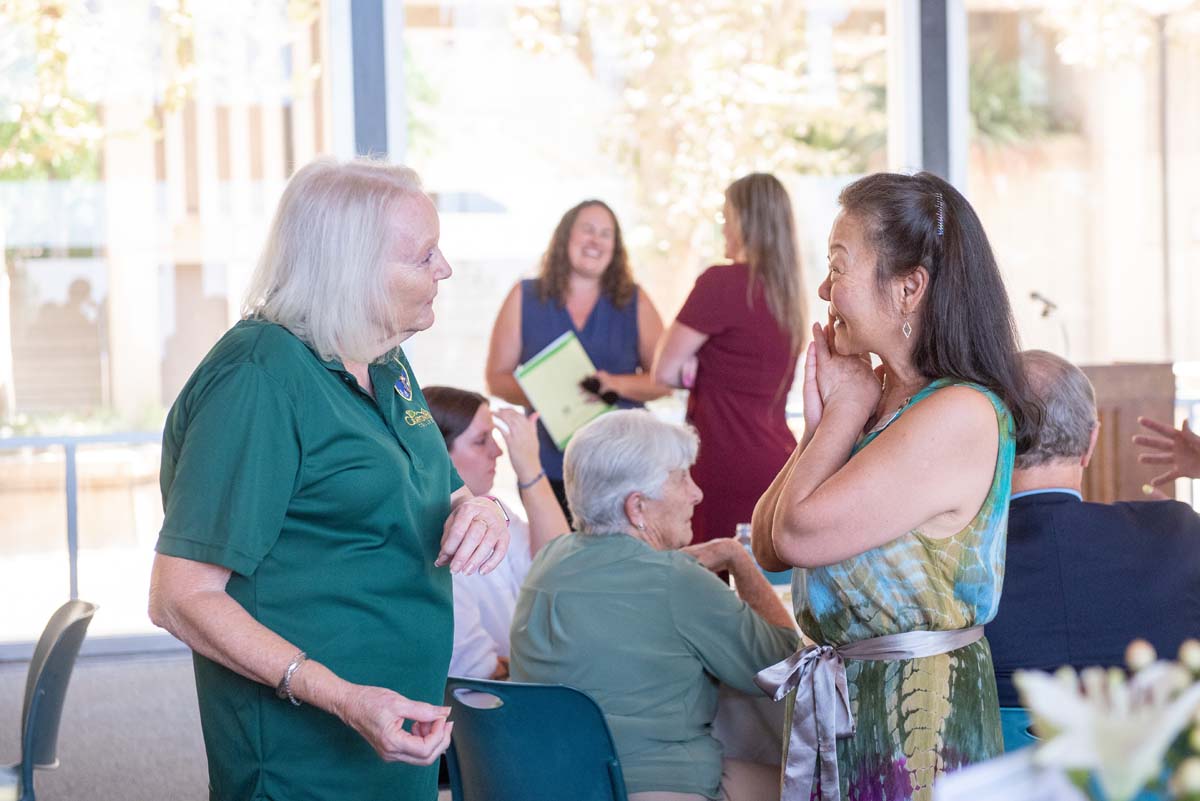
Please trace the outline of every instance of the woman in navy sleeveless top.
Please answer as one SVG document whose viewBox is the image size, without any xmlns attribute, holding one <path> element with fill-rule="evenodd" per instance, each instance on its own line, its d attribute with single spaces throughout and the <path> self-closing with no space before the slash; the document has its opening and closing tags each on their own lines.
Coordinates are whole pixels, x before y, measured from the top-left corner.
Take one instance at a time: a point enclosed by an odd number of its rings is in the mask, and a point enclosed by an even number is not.
<svg viewBox="0 0 1200 801">
<path fill-rule="evenodd" d="M 543 257 L 539 277 L 519 282 L 505 298 L 493 327 L 486 370 L 487 391 L 505 401 L 530 407 L 529 401 L 513 376 L 515 369 L 563 333 L 573 330 L 596 368 L 602 391 L 612 390 L 619 395 L 619 408 L 632 408 L 665 394 L 670 390 L 654 381 L 648 372 L 662 327 L 661 317 L 644 291 L 633 281 L 618 222 L 610 208 L 599 200 L 587 200 L 570 209 L 560 220 Z M 554 444 L 543 426 L 539 424 L 541 459 L 547 477 L 566 510 L 562 479 L 562 453 Z"/>
</svg>

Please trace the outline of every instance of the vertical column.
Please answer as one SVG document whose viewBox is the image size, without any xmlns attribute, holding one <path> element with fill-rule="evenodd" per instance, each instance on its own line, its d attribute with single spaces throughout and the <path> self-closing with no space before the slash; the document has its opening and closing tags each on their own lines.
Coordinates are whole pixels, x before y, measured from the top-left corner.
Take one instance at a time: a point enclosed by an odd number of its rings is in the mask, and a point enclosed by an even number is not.
<svg viewBox="0 0 1200 801">
<path fill-rule="evenodd" d="M 112 96 L 104 102 L 106 130 L 122 134 L 105 136 L 103 155 L 105 168 L 106 222 L 105 239 L 109 274 L 108 327 L 112 405 L 121 415 L 136 416 L 161 403 L 161 374 L 158 281 L 160 216 L 155 198 L 156 175 L 154 133 L 146 123 L 154 111 L 149 101 L 125 96 Z"/>
<path fill-rule="evenodd" d="M 358 155 L 387 155 L 389 142 L 388 135 L 386 65 L 383 0 L 351 0 L 351 31 L 352 35 L 355 150 Z"/>
<path fill-rule="evenodd" d="M 949 109 L 947 39 L 947 0 L 920 0 L 920 59 L 922 142 L 921 147 L 923 169 L 948 178 L 950 164 L 949 155 Z"/>
<path fill-rule="evenodd" d="M 889 38 L 887 56 L 888 63 L 887 94 L 888 127 L 887 136 L 889 169 L 900 171 L 916 171 L 923 167 L 922 138 L 922 114 L 920 0 L 889 0 L 886 9 L 886 26 Z"/>
<path fill-rule="evenodd" d="M 890 168 L 905 171 L 926 170 L 942 176 L 961 189 L 965 187 L 968 125 L 966 15 L 963 0 L 889 0 L 887 11 L 889 38 L 888 112 L 889 116 L 888 147 Z"/>
<path fill-rule="evenodd" d="M 404 3 L 386 3 L 384 10 L 385 73 L 383 86 L 387 87 L 386 128 L 389 160 L 394 163 L 404 163 L 407 151 L 407 114 L 404 65 Z"/>
<path fill-rule="evenodd" d="M 355 114 L 353 48 L 350 0 L 330 0 L 324 4 L 325 24 L 328 34 L 325 40 L 325 74 L 328 79 L 324 83 L 329 94 L 331 151 L 339 159 L 350 159 L 355 153 Z"/>
</svg>

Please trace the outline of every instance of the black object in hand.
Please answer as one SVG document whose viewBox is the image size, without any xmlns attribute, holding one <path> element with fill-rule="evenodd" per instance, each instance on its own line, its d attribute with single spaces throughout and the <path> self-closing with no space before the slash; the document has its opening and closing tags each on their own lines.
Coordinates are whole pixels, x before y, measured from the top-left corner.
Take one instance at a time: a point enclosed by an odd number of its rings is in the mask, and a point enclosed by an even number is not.
<svg viewBox="0 0 1200 801">
<path fill-rule="evenodd" d="M 605 404 L 614 405 L 619 401 L 619 394 L 612 390 L 608 390 L 601 392 L 600 380 L 594 375 L 581 380 L 580 387 L 586 391 L 599 397 Z"/>
</svg>

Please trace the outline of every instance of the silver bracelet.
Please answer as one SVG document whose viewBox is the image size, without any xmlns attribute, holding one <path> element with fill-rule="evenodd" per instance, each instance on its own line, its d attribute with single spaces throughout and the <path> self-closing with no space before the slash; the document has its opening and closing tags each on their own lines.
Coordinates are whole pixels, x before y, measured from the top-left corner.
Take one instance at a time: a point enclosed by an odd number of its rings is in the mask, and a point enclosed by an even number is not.
<svg viewBox="0 0 1200 801">
<path fill-rule="evenodd" d="M 304 651 L 299 651 L 292 659 L 285 670 L 284 674 L 276 688 L 276 694 L 279 699 L 284 700 L 288 700 L 292 705 L 297 707 L 301 706 L 301 702 L 294 697 L 291 687 L 291 681 L 293 676 L 300 667 L 308 658 Z"/>
</svg>

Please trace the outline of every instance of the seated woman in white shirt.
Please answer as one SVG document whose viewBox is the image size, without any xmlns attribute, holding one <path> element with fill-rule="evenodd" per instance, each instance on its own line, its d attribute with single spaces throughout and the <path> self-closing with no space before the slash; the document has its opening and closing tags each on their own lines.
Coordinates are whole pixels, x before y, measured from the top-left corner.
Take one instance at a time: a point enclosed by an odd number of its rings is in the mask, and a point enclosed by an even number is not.
<svg viewBox="0 0 1200 801">
<path fill-rule="evenodd" d="M 445 440 L 453 465 L 471 492 L 477 496 L 489 494 L 495 479 L 497 458 L 502 454 L 493 434 L 497 429 L 503 436 L 516 476 L 528 523 L 508 508 L 510 540 L 509 556 L 490 574 L 470 577 L 454 576 L 454 636 L 449 675 L 478 678 L 508 678 L 509 632 L 518 593 L 537 551 L 550 540 L 571 530 L 540 463 L 535 414 L 528 417 L 513 409 L 500 409 L 493 413 L 484 395 L 451 387 L 433 386 L 422 389 L 431 413 Z"/>
</svg>

